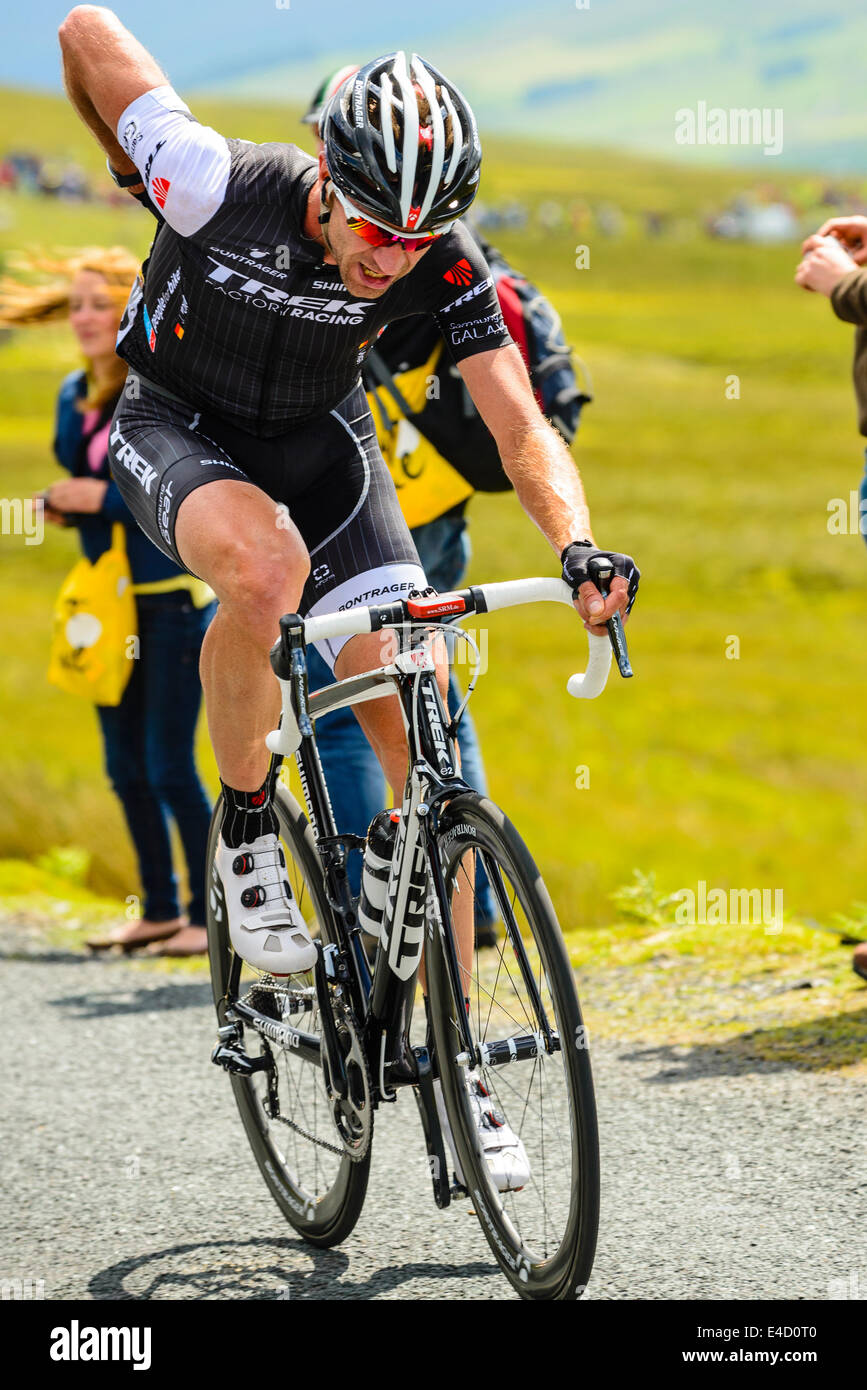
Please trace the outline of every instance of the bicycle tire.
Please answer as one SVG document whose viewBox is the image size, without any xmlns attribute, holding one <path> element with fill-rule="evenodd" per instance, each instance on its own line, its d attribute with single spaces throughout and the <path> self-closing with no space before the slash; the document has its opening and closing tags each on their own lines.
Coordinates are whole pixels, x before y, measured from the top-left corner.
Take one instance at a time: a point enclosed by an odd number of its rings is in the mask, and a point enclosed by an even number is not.
<svg viewBox="0 0 867 1390">
<path fill-rule="evenodd" d="M 232 1089 L 250 1146 L 268 1189 L 287 1221 L 310 1245 L 330 1248 L 345 1239 L 356 1225 L 365 1200 L 371 1156 L 370 1149 L 362 1160 L 353 1162 L 345 1152 L 340 1162 L 331 1165 L 335 1172 L 325 1191 L 313 1192 L 301 1179 L 287 1152 L 281 1152 L 272 1120 L 265 1108 L 266 1076 L 262 1071 L 249 1078 L 230 1073 Z M 304 811 L 288 790 L 280 784 L 274 800 L 290 880 L 296 897 L 311 927 L 310 910 L 314 911 L 323 944 L 334 939 L 333 919 L 326 895 L 323 873 L 313 833 Z M 223 814 L 222 796 L 213 812 L 208 845 L 209 882 L 207 912 L 208 944 L 213 995 L 219 1021 L 222 1026 L 228 1002 L 227 995 L 232 957 L 223 890 L 215 864 L 215 851 Z M 286 1071 L 286 1090 L 290 1084 L 290 1066 L 300 1068 L 296 1106 L 301 1087 L 318 1068 L 289 1051 L 267 1043 L 250 1027 L 244 1032 L 244 1048 L 255 1057 L 267 1046 L 281 1055 Z M 298 889 L 301 880 L 305 885 L 308 901 Z M 334 1144 L 340 1143 L 335 1129 Z"/>
<path fill-rule="evenodd" d="M 586 1037 L 573 974 L 553 906 L 535 863 L 513 825 L 491 801 L 475 793 L 457 796 L 443 813 L 436 838 L 450 905 L 456 888 L 475 892 L 475 874 L 462 862 L 469 849 L 482 862 L 489 880 L 512 885 L 499 903 L 504 921 L 511 913 L 511 928 L 494 949 L 475 950 L 465 987 L 470 1001 L 468 1013 L 474 1045 L 542 1031 L 540 1010 L 531 993 L 536 985 L 548 1022 L 555 1027 L 562 1046 L 551 1053 L 541 1046 L 525 1060 L 471 1070 L 457 1061 L 457 1006 L 439 931 L 429 931 L 427 953 L 430 1008 L 438 1072 L 465 1186 L 488 1243 L 507 1279 L 525 1300 L 569 1300 L 580 1296 L 587 1284 L 595 1255 L 599 1208 L 599 1160 L 595 1101 Z M 520 1190 L 499 1192 L 481 1152 L 467 1087 L 474 1077 L 483 1083 L 495 1107 L 524 1142 L 530 1175 Z M 532 968 L 533 986 L 528 983 L 512 938 L 518 930 L 525 959 Z M 562 1162 L 569 1162 L 569 1178 L 564 1178 Z M 553 1233 L 557 1215 L 563 1231 Z"/>
</svg>

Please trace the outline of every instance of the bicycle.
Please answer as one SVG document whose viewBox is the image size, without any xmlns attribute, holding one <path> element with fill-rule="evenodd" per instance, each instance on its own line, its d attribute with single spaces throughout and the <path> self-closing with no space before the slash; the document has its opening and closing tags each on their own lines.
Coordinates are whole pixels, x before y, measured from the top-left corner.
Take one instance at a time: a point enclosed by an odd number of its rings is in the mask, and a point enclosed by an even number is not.
<svg viewBox="0 0 867 1390">
<path fill-rule="evenodd" d="M 211 830 L 208 938 L 219 1038 L 212 1059 L 227 1070 L 251 1147 L 273 1197 L 291 1226 L 315 1247 L 335 1246 L 351 1232 L 361 1213 L 368 1182 L 374 1114 L 409 1086 L 418 1103 L 437 1207 L 468 1195 L 495 1258 L 511 1284 L 524 1299 L 570 1299 L 584 1291 L 594 1259 L 599 1207 L 599 1163 L 595 1101 L 586 1036 L 571 966 L 550 898 L 528 850 L 503 812 L 456 775 L 454 734 L 478 673 L 478 663 L 461 708 L 450 721 L 439 692 L 432 649 L 434 637 L 460 618 L 536 601 L 572 602 L 570 588 L 560 579 L 530 578 L 314 617 L 284 616 L 270 660 L 283 692 L 281 726 L 265 740 L 273 755 L 297 759 L 306 812 L 282 784 L 276 797 L 280 836 L 292 892 L 318 945 L 316 966 L 307 976 L 241 978 L 246 967 L 229 945 L 223 889 L 213 863 L 223 806 L 216 806 Z M 330 710 L 396 693 L 401 702 L 409 745 L 408 771 L 388 879 L 380 938 L 371 966 L 347 876 L 347 856 L 366 841 L 337 831 L 317 750 L 314 720 Z M 405 633 L 398 652 L 382 667 L 309 694 L 304 647 L 315 640 L 384 629 Z M 478 1142 L 469 1087 L 480 1083 L 525 1146 L 531 1173 L 522 1190 L 499 1191 Z M 459 961 L 453 915 L 460 893 L 474 894 L 479 859 L 503 920 L 498 947 L 474 950 L 472 964 Z M 621 628 L 616 639 L 591 635 L 587 671 L 567 682 L 570 693 L 592 699 L 605 687 L 614 646 L 622 674 L 630 674 Z M 434 1084 L 437 1080 L 462 1171 L 451 1173 Z M 423 948 L 428 992 L 424 1016 L 413 1013 Z M 408 908 L 421 873 L 423 888 L 421 926 Z M 602 567 L 596 580 L 601 589 L 610 572 Z"/>
</svg>

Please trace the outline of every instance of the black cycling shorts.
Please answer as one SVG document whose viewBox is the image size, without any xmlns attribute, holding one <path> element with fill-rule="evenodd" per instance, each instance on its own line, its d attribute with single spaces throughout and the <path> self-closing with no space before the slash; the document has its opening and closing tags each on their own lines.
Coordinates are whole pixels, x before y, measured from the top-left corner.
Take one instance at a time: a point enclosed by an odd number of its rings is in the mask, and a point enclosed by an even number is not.
<svg viewBox="0 0 867 1390">
<path fill-rule="evenodd" d="M 396 598 L 426 586 L 423 570 L 398 502 L 392 479 L 380 452 L 366 398 L 360 383 L 335 409 L 276 438 L 260 439 L 162 392 L 158 386 L 131 372 L 112 419 L 109 441 L 110 468 L 125 502 L 150 541 L 186 570 L 175 544 L 175 523 L 181 503 L 192 490 L 218 479 L 239 479 L 257 485 L 284 509 L 301 534 L 311 558 L 311 572 L 302 596 L 301 612 L 307 616 Z M 347 638 L 316 645 L 330 666 Z"/>
</svg>

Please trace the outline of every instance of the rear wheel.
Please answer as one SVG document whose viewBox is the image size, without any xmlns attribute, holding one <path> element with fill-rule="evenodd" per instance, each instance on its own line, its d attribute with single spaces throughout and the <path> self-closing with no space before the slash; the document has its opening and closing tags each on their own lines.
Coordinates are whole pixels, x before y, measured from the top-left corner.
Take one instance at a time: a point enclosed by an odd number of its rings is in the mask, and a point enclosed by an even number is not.
<svg viewBox="0 0 867 1390">
<path fill-rule="evenodd" d="M 502 920 L 497 947 L 477 950 L 463 975 L 463 997 L 456 999 L 439 934 L 427 951 L 431 1016 L 441 1085 L 464 1181 L 490 1247 L 509 1280 L 525 1299 L 573 1299 L 583 1292 L 592 1268 L 598 1223 L 599 1181 L 597 1125 L 589 1054 L 572 971 L 551 900 L 527 848 L 503 813 L 487 799 L 475 794 L 454 798 L 441 819 L 438 840 L 449 905 L 461 894 L 477 895 L 479 877 L 488 881 Z M 513 1191 L 500 1191 L 479 1140 L 475 1112 L 481 1095 L 494 1132 L 505 1122 L 524 1146 Z M 459 1010 L 467 1009 L 474 1053 L 466 1055 L 458 1026 Z"/>
<path fill-rule="evenodd" d="M 268 1066 L 248 1077 L 230 1074 L 232 1088 L 253 1154 L 271 1193 L 289 1223 L 311 1244 L 331 1247 L 346 1238 L 358 1220 L 366 1193 L 370 1161 L 369 1143 L 359 1158 L 358 1131 L 369 1118 L 370 1094 L 364 1059 L 354 1035 L 353 1019 L 348 1015 L 338 1017 L 338 1034 L 347 1057 L 351 1102 L 337 1119 L 326 1091 L 323 1070 L 294 1049 L 265 1038 L 249 1024 L 242 1025 L 243 1049 L 251 1057 L 265 1057 Z M 223 887 L 213 861 L 224 810 L 221 798 L 214 811 L 209 840 L 208 942 L 214 1000 L 221 1026 L 237 997 L 268 1017 L 319 1038 L 322 1024 L 312 972 L 278 980 L 244 966 L 236 997 L 229 997 L 230 976 L 234 953 L 230 945 Z M 289 883 L 311 933 L 327 945 L 334 934 L 319 857 L 306 815 L 287 789 L 279 786 L 275 803 Z"/>
</svg>

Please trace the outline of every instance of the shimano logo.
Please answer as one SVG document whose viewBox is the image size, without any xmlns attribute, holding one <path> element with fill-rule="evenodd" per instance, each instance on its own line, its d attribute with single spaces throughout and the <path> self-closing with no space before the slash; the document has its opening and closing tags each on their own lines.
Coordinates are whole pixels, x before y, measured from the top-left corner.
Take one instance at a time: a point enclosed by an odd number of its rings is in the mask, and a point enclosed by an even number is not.
<svg viewBox="0 0 867 1390">
<path fill-rule="evenodd" d="M 254 1026 L 258 1032 L 284 1048 L 298 1048 L 300 1044 L 300 1036 L 297 1031 L 287 1025 L 283 1025 L 275 1021 L 257 1019 Z"/>
</svg>

